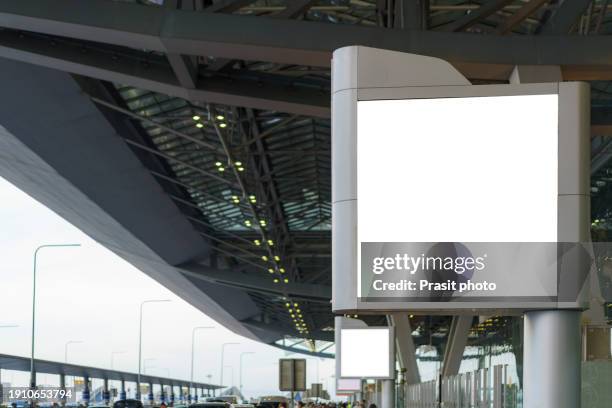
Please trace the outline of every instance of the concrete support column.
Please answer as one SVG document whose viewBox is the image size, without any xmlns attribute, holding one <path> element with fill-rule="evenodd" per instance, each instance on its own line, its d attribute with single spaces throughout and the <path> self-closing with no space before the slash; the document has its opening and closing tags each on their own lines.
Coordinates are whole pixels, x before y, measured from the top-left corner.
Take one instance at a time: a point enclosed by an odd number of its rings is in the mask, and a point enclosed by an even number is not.
<svg viewBox="0 0 612 408">
<path fill-rule="evenodd" d="M 90 396 L 89 381 L 89 377 L 85 376 L 84 378 L 83 376 L 84 382 L 84 388 L 82 393 L 82 397 L 83 403 L 85 406 L 89 406 Z"/>
<path fill-rule="evenodd" d="M 473 316 L 469 315 L 463 315 L 459 316 L 454 316 L 452 319 L 448 340 L 444 354 L 444 358 L 442 366 L 442 376 L 449 376 L 458 374 L 461 362 L 467 342 L 470 328 L 472 324 Z"/>
<path fill-rule="evenodd" d="M 381 399 L 380 397 L 381 404 L 381 408 L 395 408 L 395 380 L 381 380 Z"/>
<path fill-rule="evenodd" d="M 580 406 L 581 370 L 581 346 L 580 323 L 581 311 L 563 310 L 553 310 L 549 311 L 534 311 L 525 313 L 524 344 L 524 408 L 575 408 Z"/>
<path fill-rule="evenodd" d="M 164 384 L 160 384 L 161 389 L 160 394 L 160 401 L 161 403 L 165 403 L 166 401 L 166 396 L 164 388 Z"/>
<path fill-rule="evenodd" d="M 104 378 L 103 381 L 103 400 L 106 406 L 107 405 L 108 406 L 110 402 L 110 397 L 109 382 L 107 378 Z"/>
<path fill-rule="evenodd" d="M 153 405 L 154 400 L 153 387 L 153 383 L 150 382 L 148 385 L 149 389 L 148 396 L 148 401 L 150 405 Z"/>
<path fill-rule="evenodd" d="M 126 400 L 127 398 L 127 396 L 125 386 L 125 380 L 122 379 L 121 382 L 119 397 L 119 400 Z"/>
<path fill-rule="evenodd" d="M 135 399 L 139 401 L 142 401 L 141 391 L 140 386 L 141 385 L 137 380 L 136 384 Z"/>
<path fill-rule="evenodd" d="M 171 405 L 174 405 L 175 399 L 175 386 L 173 385 L 171 385 L 170 390 L 169 401 Z"/>
<path fill-rule="evenodd" d="M 412 336 L 412 330 L 410 322 L 409 315 L 405 313 L 389 315 L 389 324 L 395 327 L 396 347 L 396 353 L 400 366 L 403 370 L 406 383 L 411 384 L 420 383 L 420 376 L 416 356 L 416 348 Z"/>
<path fill-rule="evenodd" d="M 59 387 L 60 389 L 65 391 L 66 387 L 65 376 L 63 373 L 59 375 Z M 63 407 L 65 407 L 66 403 L 66 399 L 65 395 L 62 399 L 61 397 L 60 405 Z"/>
</svg>

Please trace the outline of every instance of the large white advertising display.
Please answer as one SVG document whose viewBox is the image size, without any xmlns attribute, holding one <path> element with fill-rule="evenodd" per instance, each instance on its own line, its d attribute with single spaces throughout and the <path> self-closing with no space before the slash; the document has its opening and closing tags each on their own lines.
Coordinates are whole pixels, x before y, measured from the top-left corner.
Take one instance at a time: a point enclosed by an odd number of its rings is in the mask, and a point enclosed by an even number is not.
<svg viewBox="0 0 612 408">
<path fill-rule="evenodd" d="M 398 262 L 395 255 L 374 257 L 372 265 L 361 265 L 361 249 L 364 243 L 386 242 L 401 243 L 473 242 L 548 243 L 557 242 L 558 150 L 558 96 L 554 94 L 479 97 L 361 101 L 357 103 L 358 259 L 359 265 L 358 296 L 362 296 L 362 270 L 367 269 L 375 274 L 390 274 L 397 270 L 418 269 L 416 262 L 425 262 L 420 253 L 413 253 L 405 260 L 403 252 Z M 556 295 L 556 281 L 526 276 L 521 281 L 520 296 Z M 385 281 L 380 279 L 372 288 L 379 291 Z M 442 112 L 445 120 L 439 120 Z"/>
<path fill-rule="evenodd" d="M 359 48 L 335 54 L 333 94 L 332 164 L 333 254 L 333 308 L 335 312 L 411 310 L 443 313 L 475 309 L 502 310 L 508 312 L 544 308 L 579 308 L 583 305 L 591 259 L 584 243 L 588 241 L 589 213 L 588 169 L 589 165 L 589 127 L 588 86 L 578 83 L 559 83 L 471 86 L 443 62 L 428 57 L 391 55 L 392 63 L 408 57 L 411 71 L 385 65 L 385 71 L 368 69 L 368 61 L 379 61 L 384 52 Z M 428 82 L 448 81 L 448 85 L 430 86 Z M 412 81 L 408 77 L 414 72 L 422 77 Z M 451 79 L 442 78 L 444 69 L 449 71 Z"/>
<path fill-rule="evenodd" d="M 556 95 L 532 95 L 396 100 L 358 101 L 357 108 L 358 234 L 360 242 L 551 242 L 557 241 L 558 149 L 558 99 Z"/>
</svg>

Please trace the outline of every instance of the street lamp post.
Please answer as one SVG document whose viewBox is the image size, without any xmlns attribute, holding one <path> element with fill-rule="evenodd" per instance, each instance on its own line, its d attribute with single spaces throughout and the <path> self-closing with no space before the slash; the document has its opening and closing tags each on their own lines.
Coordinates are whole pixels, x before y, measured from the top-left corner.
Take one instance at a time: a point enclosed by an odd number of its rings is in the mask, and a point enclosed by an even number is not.
<svg viewBox="0 0 612 408">
<path fill-rule="evenodd" d="M 220 380 L 219 385 L 222 386 L 223 384 L 223 377 L 224 361 L 224 357 L 225 347 L 229 345 L 238 345 L 241 343 L 233 342 L 227 342 L 222 344 L 221 363 Z"/>
<path fill-rule="evenodd" d="M 36 248 L 34 252 L 33 259 L 33 281 L 32 304 L 32 322 L 31 326 L 32 331 L 31 338 L 31 347 L 30 370 L 30 388 L 34 390 L 36 386 L 35 369 L 34 365 L 35 349 L 35 323 L 36 301 L 36 279 L 37 265 L 38 253 L 41 249 L 48 248 L 73 247 L 77 247 L 81 244 L 47 244 L 45 245 L 41 245 Z"/>
<path fill-rule="evenodd" d="M 254 354 L 254 352 L 250 352 L 249 351 L 245 352 L 242 352 L 240 355 L 239 374 L 239 388 L 241 395 L 243 391 L 242 373 L 243 367 L 243 359 L 244 355 L 253 354 Z"/>
<path fill-rule="evenodd" d="M 139 335 L 138 358 L 138 371 L 136 393 L 136 399 L 139 400 L 141 399 L 140 390 L 141 379 L 142 359 L 142 326 L 143 306 L 148 303 L 152 303 L 171 302 L 167 299 L 154 299 L 152 300 L 148 300 L 142 301 L 140 305 L 139 322 Z"/>
<path fill-rule="evenodd" d="M 215 328 L 211 326 L 197 326 L 199 327 L 194 327 L 192 330 L 192 334 L 191 355 L 191 365 L 190 384 L 189 393 L 191 394 L 193 388 L 194 366 L 194 350 L 195 338 L 195 334 L 197 330 L 210 329 Z"/>
<path fill-rule="evenodd" d="M 68 363 L 68 346 L 71 344 L 79 344 L 83 343 L 83 341 L 77 340 L 70 340 L 65 343 L 65 363 Z"/>
</svg>

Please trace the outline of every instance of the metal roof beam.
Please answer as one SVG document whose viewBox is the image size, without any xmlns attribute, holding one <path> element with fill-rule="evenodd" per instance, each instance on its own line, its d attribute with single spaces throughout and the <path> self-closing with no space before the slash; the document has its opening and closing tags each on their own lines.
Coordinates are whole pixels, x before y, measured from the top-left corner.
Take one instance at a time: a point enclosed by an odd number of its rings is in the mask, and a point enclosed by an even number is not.
<svg viewBox="0 0 612 408">
<path fill-rule="evenodd" d="M 237 11 L 242 8 L 249 5 L 249 4 L 254 2 L 256 0 L 221 0 L 216 2 L 212 5 L 204 9 L 204 12 L 217 13 L 231 13 Z"/>
<path fill-rule="evenodd" d="M 515 0 L 489 0 L 476 10 L 469 12 L 462 17 L 443 27 L 443 31 L 447 31 L 451 32 L 458 31 L 462 31 L 467 29 L 493 14 L 514 1 Z"/>
<path fill-rule="evenodd" d="M 590 65 L 611 66 L 607 51 L 612 47 L 612 36 L 581 36 L 559 35 L 535 36 L 492 36 L 412 30 L 391 30 L 383 28 L 333 24 L 214 13 L 199 13 L 104 0 L 90 0 L 86 2 L 79 0 L 30 0 L 19 2 L 0 2 L 0 27 L 43 33 L 155 51 L 191 55 L 212 55 L 223 58 L 265 61 L 313 66 L 330 66 L 332 50 L 349 45 L 361 45 L 439 57 L 454 63 L 507 64 L 538 64 L 571 66 Z M 552 25 L 554 32 L 563 32 L 565 16 L 573 18 L 588 5 L 588 0 L 565 1 Z"/>
<path fill-rule="evenodd" d="M 531 0 L 526 3 L 518 10 L 513 14 L 506 19 L 495 31 L 499 34 L 506 34 L 510 32 L 517 26 L 535 12 L 546 3 L 550 0 Z"/>
<path fill-rule="evenodd" d="M 293 1 L 288 1 L 285 9 L 279 13 L 273 16 L 274 18 L 289 19 L 297 18 L 302 15 L 306 13 L 316 0 L 291 0 Z"/>
<path fill-rule="evenodd" d="M 268 332 L 278 333 L 279 336 L 288 335 L 298 337 L 304 335 L 296 331 L 293 326 L 276 322 L 268 324 L 251 319 L 241 321 L 244 325 L 259 329 L 262 329 Z M 309 335 L 317 340 L 334 342 L 333 333 L 319 330 L 315 330 Z M 303 340 L 289 347 L 293 347 L 298 344 L 302 343 L 306 340 Z"/>
<path fill-rule="evenodd" d="M 190 56 L 170 53 L 167 54 L 167 58 L 175 74 L 177 79 L 183 88 L 192 89 L 198 88 L 197 62 Z"/>
<path fill-rule="evenodd" d="M 0 32 L 0 56 L 15 60 L 116 83 L 124 84 L 190 100 L 256 108 L 329 118 L 329 94 L 320 90 L 296 85 L 289 87 L 283 83 L 287 79 L 267 74 L 259 76 L 252 72 L 253 79 L 241 79 L 238 71 L 235 76 L 209 75 L 203 79 L 197 88 L 193 89 L 186 87 L 179 82 L 170 64 L 161 63 L 152 56 L 148 63 L 137 58 L 131 59 L 116 55 L 109 50 L 102 52 L 86 47 L 54 41 L 50 38 L 41 38 L 5 30 Z"/>
<path fill-rule="evenodd" d="M 592 1 L 593 0 L 564 0 L 543 27 L 540 34 L 547 35 L 556 35 L 568 33 L 572 27 L 585 11 Z"/>
<path fill-rule="evenodd" d="M 185 263 L 177 266 L 177 269 L 182 273 L 188 276 L 222 284 L 229 284 L 233 286 L 248 289 L 290 297 L 303 300 L 328 303 L 331 298 L 331 287 L 326 285 L 321 285 L 298 283 L 272 283 L 267 274 L 263 272 L 257 273 L 227 273 L 227 271 L 219 270 L 208 266 L 195 263 Z"/>
<path fill-rule="evenodd" d="M 172 53 L 168 53 L 167 58 L 179 82 L 184 88 L 193 89 L 197 87 L 198 78 L 197 71 L 198 64 L 197 59 L 191 56 Z M 189 10 L 193 10 L 194 5 L 193 2 L 181 2 L 180 7 L 177 0 L 171 1 L 164 1 L 163 6 L 167 8 Z"/>
<path fill-rule="evenodd" d="M 422 30 L 427 28 L 429 9 L 429 0 L 396 0 L 395 7 L 395 18 L 394 27 L 412 30 Z"/>
</svg>

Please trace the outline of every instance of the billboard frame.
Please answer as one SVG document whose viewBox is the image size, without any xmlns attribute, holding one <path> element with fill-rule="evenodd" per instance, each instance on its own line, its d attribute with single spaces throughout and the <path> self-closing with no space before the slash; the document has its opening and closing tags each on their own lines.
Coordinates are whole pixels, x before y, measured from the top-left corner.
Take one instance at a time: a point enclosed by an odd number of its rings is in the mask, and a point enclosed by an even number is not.
<svg viewBox="0 0 612 408">
<path fill-rule="evenodd" d="M 357 105 L 359 101 L 449 98 L 557 94 L 558 98 L 558 159 L 557 242 L 588 242 L 590 222 L 590 91 L 587 84 L 576 82 L 530 84 L 472 85 L 447 62 L 434 58 L 355 46 L 335 50 L 332 65 L 332 275 L 332 308 L 335 313 L 377 313 L 409 310 L 416 314 L 473 314 L 475 310 L 510 314 L 522 314 L 525 310 L 544 309 L 582 309 L 586 307 L 584 300 L 588 284 L 580 291 L 576 301 L 562 302 L 556 300 L 528 302 L 498 301 L 430 302 L 407 302 L 401 301 L 369 302 L 358 299 L 357 292 L 359 273 L 358 266 L 357 199 Z"/>
</svg>

